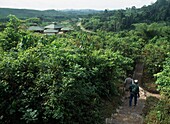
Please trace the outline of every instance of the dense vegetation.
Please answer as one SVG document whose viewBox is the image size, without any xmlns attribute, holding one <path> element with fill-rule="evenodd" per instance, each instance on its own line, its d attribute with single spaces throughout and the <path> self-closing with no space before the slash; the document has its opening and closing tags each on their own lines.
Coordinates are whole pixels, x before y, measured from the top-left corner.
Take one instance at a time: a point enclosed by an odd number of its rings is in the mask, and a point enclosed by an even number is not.
<svg viewBox="0 0 170 124">
<path fill-rule="evenodd" d="M 153 4 L 148 6 L 144 6 L 141 8 L 136 8 L 135 6 L 131 8 L 127 8 L 126 10 L 106 10 L 102 13 L 97 14 L 90 16 L 82 21 L 82 22 L 85 27 L 86 28 L 95 31 L 99 30 L 112 31 L 116 32 L 119 31 L 126 29 L 128 29 L 128 30 L 133 28 L 133 25 L 131 24 L 140 23 L 147 23 L 149 24 L 155 22 L 165 22 L 169 23 L 170 19 L 170 1 L 168 0 L 159 0 Z"/>
<path fill-rule="evenodd" d="M 156 105 L 155 103 L 155 99 L 152 100 L 152 103 L 154 103 L 150 109 L 149 113 L 145 115 L 147 116 L 146 117 L 145 121 L 146 123 L 157 124 L 166 124 L 170 123 L 170 117 L 169 119 L 170 111 L 170 93 L 169 95 L 170 89 L 170 53 L 168 54 L 169 56 L 165 61 L 163 66 L 163 70 L 155 75 L 157 78 L 156 84 L 158 84 L 158 88 L 161 93 L 163 97 L 163 99 L 161 99 Z"/>
<path fill-rule="evenodd" d="M 5 124 L 15 123 L 20 124 L 27 123 L 34 124 L 40 124 L 44 123 L 49 124 L 62 123 L 60 124 L 79 123 L 89 124 L 93 123 L 98 124 L 103 124 L 101 112 L 102 106 L 102 100 L 112 100 L 113 97 L 121 97 L 118 87 L 129 73 L 132 74 L 136 63 L 141 62 L 145 63 L 145 74 L 154 79 L 163 98 L 146 114 L 146 123 L 162 123 L 164 124 L 169 123 L 170 98 L 169 94 L 170 88 L 170 38 L 170 27 L 168 23 L 169 16 L 165 21 L 145 23 L 142 22 L 133 24 L 134 28 L 133 30 L 124 30 L 117 32 L 107 32 L 99 28 L 94 34 L 76 31 L 61 35 L 47 36 L 46 35 L 33 33 L 28 31 L 24 28 L 27 22 L 19 19 L 15 16 L 9 16 L 9 20 L 6 24 L 4 29 L 0 33 L 0 118 L 0 123 Z M 102 18 L 102 14 L 97 14 L 97 16 Z M 157 3 L 162 1 L 160 0 Z"/>
<path fill-rule="evenodd" d="M 0 108 L 1 123 L 71 123 L 100 123 L 100 111 L 101 99 L 110 97 L 112 95 L 118 95 L 116 84 L 121 77 L 126 74 L 127 69 L 131 70 L 132 59 L 123 56 L 119 51 L 115 52 L 106 48 L 102 44 L 95 40 L 98 36 L 92 36 L 82 33 L 74 33 L 67 35 L 49 37 L 42 34 L 34 34 L 20 29 L 20 20 L 13 16 L 11 16 L 10 21 L 7 25 L 7 28 L 0 34 L 1 40 L 1 50 L 0 77 L 1 81 L 0 85 L 1 91 Z"/>
<path fill-rule="evenodd" d="M 16 9 L 4 8 L 0 8 L 0 22 L 5 22 L 9 19 L 6 17 L 10 14 L 14 15 L 18 18 L 22 19 L 35 18 L 39 18 L 41 22 L 50 22 L 57 21 L 57 22 L 65 20 L 72 20 L 80 18 L 85 16 L 89 14 L 99 13 L 100 11 L 87 9 L 83 10 L 42 10 L 44 11 L 37 10 L 21 9 Z"/>
</svg>

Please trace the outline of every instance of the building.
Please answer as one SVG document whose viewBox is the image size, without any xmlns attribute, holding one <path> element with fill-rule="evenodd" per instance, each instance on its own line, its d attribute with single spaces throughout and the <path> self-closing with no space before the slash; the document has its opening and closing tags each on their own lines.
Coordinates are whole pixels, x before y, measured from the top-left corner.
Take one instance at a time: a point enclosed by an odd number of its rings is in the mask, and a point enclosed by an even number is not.
<svg viewBox="0 0 170 124">
<path fill-rule="evenodd" d="M 38 24 L 34 24 L 32 25 L 27 29 L 30 31 L 31 31 L 39 33 L 43 33 L 44 32 L 44 28 L 37 25 Z"/>
<path fill-rule="evenodd" d="M 49 35 L 54 35 L 59 33 L 59 30 L 51 29 L 45 29 L 44 32 L 44 34 Z"/>
<path fill-rule="evenodd" d="M 58 23 L 53 22 L 55 23 L 53 23 L 49 25 L 44 27 L 44 34 L 51 35 L 53 35 L 59 33 L 60 29 L 61 31 L 62 26 L 58 25 L 56 24 Z"/>
<path fill-rule="evenodd" d="M 72 31 L 73 29 L 68 27 L 64 27 L 62 28 L 61 28 L 60 32 L 64 33 Z"/>
<path fill-rule="evenodd" d="M 45 31 L 47 29 L 51 29 L 60 31 L 62 29 L 60 28 L 64 28 L 62 26 L 58 25 L 56 24 L 58 23 L 53 22 L 55 23 L 53 23 L 49 25 L 44 27 Z"/>
<path fill-rule="evenodd" d="M 47 35 L 51 35 L 62 34 L 73 30 L 73 29 L 68 27 L 64 27 L 60 25 L 56 25 L 58 24 L 54 22 L 54 23 L 51 24 L 44 27 L 44 28 L 39 26 L 36 24 L 34 24 L 27 29 L 34 32 L 36 32 L 43 33 Z"/>
</svg>

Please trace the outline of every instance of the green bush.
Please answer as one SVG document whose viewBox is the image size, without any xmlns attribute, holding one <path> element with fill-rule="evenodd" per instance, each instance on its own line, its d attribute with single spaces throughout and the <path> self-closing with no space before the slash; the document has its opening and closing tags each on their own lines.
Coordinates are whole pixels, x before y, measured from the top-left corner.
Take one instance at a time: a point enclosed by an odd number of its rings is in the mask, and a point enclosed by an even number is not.
<svg viewBox="0 0 170 124">
<path fill-rule="evenodd" d="M 163 70 L 161 72 L 155 75 L 157 78 L 156 84 L 158 85 L 158 90 L 161 92 L 162 98 L 156 106 L 156 107 L 152 109 L 146 117 L 146 123 L 151 124 L 153 123 L 158 124 L 166 124 L 170 123 L 170 117 L 169 119 L 170 111 L 170 93 L 169 95 L 170 89 L 170 59 L 169 55 L 168 53 L 168 58 L 167 56 L 165 63 L 164 61 Z"/>
<path fill-rule="evenodd" d="M 170 123 L 170 119 L 169 116 L 170 110 L 169 112 L 170 108 L 170 102 L 165 100 L 161 100 L 157 105 L 155 108 L 151 109 L 151 110 L 147 116 L 146 115 L 145 123 L 150 124 L 166 124 Z"/>
<path fill-rule="evenodd" d="M 76 33 L 71 34 L 68 36 L 58 36 L 60 37 L 52 36 L 46 37 L 42 35 L 35 35 L 28 32 L 24 33 L 23 34 L 21 29 L 20 32 L 16 31 L 15 32 L 18 36 L 18 40 L 17 44 L 11 46 L 7 49 L 4 49 L 3 40 L 1 43 L 1 48 L 3 48 L 1 52 L 0 60 L 0 123 L 4 124 L 15 123 L 19 124 L 28 123 L 41 123 L 51 123 L 49 124 L 58 123 L 64 124 L 75 123 L 82 123 L 86 124 L 93 123 L 102 123 L 100 114 L 101 104 L 101 99 L 110 97 L 112 95 L 118 95 L 116 85 L 121 77 L 126 73 L 125 69 L 130 67 L 132 60 L 121 55 L 120 52 L 114 52 L 109 49 L 97 49 L 93 47 L 89 40 L 93 38 L 93 36 L 83 35 Z M 3 38 L 8 36 L 7 34 L 3 34 Z M 15 38 L 11 37 L 10 39 L 12 42 Z M 10 45 L 8 43 L 4 46 Z M 77 41 L 78 38 L 81 41 Z"/>
</svg>

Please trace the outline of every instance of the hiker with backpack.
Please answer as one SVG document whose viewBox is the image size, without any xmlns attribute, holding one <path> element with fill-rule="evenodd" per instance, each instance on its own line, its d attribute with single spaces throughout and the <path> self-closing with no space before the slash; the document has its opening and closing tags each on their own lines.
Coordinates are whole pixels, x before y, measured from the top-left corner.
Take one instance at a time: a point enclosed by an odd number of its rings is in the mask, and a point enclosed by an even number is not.
<svg viewBox="0 0 170 124">
<path fill-rule="evenodd" d="M 134 80 L 134 83 L 131 84 L 129 88 L 130 92 L 129 106 L 131 107 L 132 105 L 133 97 L 134 99 L 134 106 L 136 106 L 137 102 L 137 98 L 139 98 L 140 97 L 139 90 L 138 80 Z"/>
</svg>

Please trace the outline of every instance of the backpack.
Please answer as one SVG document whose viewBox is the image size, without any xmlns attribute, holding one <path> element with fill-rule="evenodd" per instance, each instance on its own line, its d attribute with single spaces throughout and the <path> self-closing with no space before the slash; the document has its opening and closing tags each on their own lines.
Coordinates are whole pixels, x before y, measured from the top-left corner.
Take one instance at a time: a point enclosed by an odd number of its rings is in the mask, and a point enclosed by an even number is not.
<svg viewBox="0 0 170 124">
<path fill-rule="evenodd" d="M 132 90 L 131 88 L 132 93 L 138 93 L 138 85 L 136 84 L 132 84 L 131 86 Z"/>
</svg>

